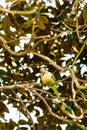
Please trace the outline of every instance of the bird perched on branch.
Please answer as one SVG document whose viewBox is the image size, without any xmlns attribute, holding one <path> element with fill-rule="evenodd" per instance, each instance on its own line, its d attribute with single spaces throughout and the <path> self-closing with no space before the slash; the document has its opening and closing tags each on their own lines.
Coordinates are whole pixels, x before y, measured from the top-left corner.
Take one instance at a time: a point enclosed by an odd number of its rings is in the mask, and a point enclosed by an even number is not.
<svg viewBox="0 0 87 130">
<path fill-rule="evenodd" d="M 75 115 L 73 110 L 71 106 L 64 103 L 66 102 L 62 101 L 62 98 L 59 93 L 57 89 L 56 80 L 55 76 L 50 72 L 48 71 L 44 68 L 43 68 L 40 70 L 41 74 L 41 79 L 44 84 L 48 85 L 49 88 L 53 90 L 54 94 L 58 97 L 59 101 L 62 103 L 62 107 L 61 111 L 62 109 L 64 113 L 65 113 L 70 117 L 76 118 L 75 117 Z"/>
<path fill-rule="evenodd" d="M 44 68 L 42 68 L 40 69 L 41 75 L 41 79 L 44 84 L 48 85 L 49 88 L 53 90 L 54 94 L 59 98 L 60 98 L 60 95 L 57 89 L 57 86 L 55 82 L 56 82 L 56 78 L 55 77 L 52 73 L 48 71 Z"/>
<path fill-rule="evenodd" d="M 44 68 L 43 68 L 40 70 L 41 74 L 41 79 L 44 84 L 48 85 L 49 88 L 53 90 L 54 94 L 58 97 L 59 100 L 62 104 L 62 109 L 65 114 L 66 112 L 68 116 L 69 114 L 69 117 L 75 117 L 73 110 L 70 105 L 65 104 L 63 100 L 62 102 L 62 98 L 59 93 L 57 89 L 56 80 L 55 76 L 50 72 L 48 71 Z"/>
</svg>

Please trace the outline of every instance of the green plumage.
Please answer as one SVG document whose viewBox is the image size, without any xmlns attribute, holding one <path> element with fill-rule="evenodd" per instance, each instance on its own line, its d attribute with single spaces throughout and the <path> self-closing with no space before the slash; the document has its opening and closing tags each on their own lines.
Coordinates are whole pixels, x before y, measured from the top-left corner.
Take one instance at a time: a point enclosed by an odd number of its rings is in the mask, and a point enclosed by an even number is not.
<svg viewBox="0 0 87 130">
<path fill-rule="evenodd" d="M 41 78 L 42 82 L 46 84 L 46 86 L 47 84 L 49 88 L 53 90 L 54 94 L 56 95 L 58 99 L 62 104 L 63 106 L 64 104 L 64 106 L 66 110 L 65 111 L 71 116 L 70 117 L 75 114 L 71 113 L 70 109 L 71 110 L 73 111 L 71 107 L 69 105 L 67 106 L 62 100 L 62 98 L 59 93 L 57 89 L 56 80 L 56 79 L 52 73 L 48 71 L 43 68 L 41 70 Z M 70 115 L 70 114 L 71 114 L 72 115 Z"/>
<path fill-rule="evenodd" d="M 59 91 L 58 93 L 56 82 L 55 84 L 56 80 L 56 79 L 52 73 L 48 71 L 43 68 L 41 70 L 41 78 L 42 82 L 46 84 L 46 86 L 47 84 L 49 88 L 53 90 L 54 94 L 59 98 L 60 98 Z M 51 84 L 52 84 L 52 85 L 51 86 Z"/>
</svg>

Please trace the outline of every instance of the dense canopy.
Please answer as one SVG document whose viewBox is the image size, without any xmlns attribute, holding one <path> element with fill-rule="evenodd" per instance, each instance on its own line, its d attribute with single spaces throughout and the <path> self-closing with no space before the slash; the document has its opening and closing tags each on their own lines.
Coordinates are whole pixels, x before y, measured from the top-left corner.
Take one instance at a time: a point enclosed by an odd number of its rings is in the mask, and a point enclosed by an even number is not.
<svg viewBox="0 0 87 130">
<path fill-rule="evenodd" d="M 62 130 L 65 126 L 65 130 L 87 130 L 87 2 L 84 0 L 21 0 L 6 0 L 4 5 L 0 3 L 0 130 L 45 130 Z M 42 83 L 40 68 L 44 68 L 49 71 L 54 75 L 56 79 L 55 83 L 57 87 L 57 90 L 61 97 L 61 101 L 56 95 L 46 84 Z M 12 109 L 15 108 L 13 113 L 17 113 L 19 116 L 15 119 L 10 117 L 10 110 L 9 106 L 12 106 Z M 8 114 L 9 121 L 8 121 L 5 114 Z"/>
</svg>

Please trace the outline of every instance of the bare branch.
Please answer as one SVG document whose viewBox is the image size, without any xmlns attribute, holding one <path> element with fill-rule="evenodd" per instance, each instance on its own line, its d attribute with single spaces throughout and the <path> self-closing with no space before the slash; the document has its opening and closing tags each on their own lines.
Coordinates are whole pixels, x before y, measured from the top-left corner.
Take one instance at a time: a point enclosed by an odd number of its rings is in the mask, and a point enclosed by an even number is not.
<svg viewBox="0 0 87 130">
<path fill-rule="evenodd" d="M 37 11 L 37 9 L 35 8 L 30 11 L 17 11 L 19 10 L 15 11 L 7 9 L 5 9 L 0 6 L 0 11 L 1 11 L 12 14 L 12 15 L 16 14 L 23 15 L 29 15 Z"/>
</svg>

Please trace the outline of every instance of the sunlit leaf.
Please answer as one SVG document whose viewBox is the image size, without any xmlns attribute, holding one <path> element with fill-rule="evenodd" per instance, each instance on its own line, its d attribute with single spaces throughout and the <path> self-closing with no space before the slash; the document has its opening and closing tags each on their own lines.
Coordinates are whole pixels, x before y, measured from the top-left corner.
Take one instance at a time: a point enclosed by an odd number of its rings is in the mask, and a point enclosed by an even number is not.
<svg viewBox="0 0 87 130">
<path fill-rule="evenodd" d="M 1 22 L 0 24 L 0 28 L 1 30 L 3 26 Z"/>
<path fill-rule="evenodd" d="M 33 23 L 33 19 L 31 20 L 29 20 L 23 24 L 23 27 L 26 28 L 30 27 Z"/>
<path fill-rule="evenodd" d="M 46 27 L 43 23 L 42 21 L 38 21 L 37 24 L 39 29 L 40 27 L 41 30 L 45 30 L 46 28 Z"/>
<path fill-rule="evenodd" d="M 39 19 L 40 21 L 44 23 L 48 23 L 48 20 L 46 16 L 42 16 L 42 14 Z"/>
<path fill-rule="evenodd" d="M 15 0 L 6 0 L 6 2 L 13 2 Z"/>
<path fill-rule="evenodd" d="M 11 24 L 10 20 L 8 16 L 5 16 L 3 19 L 3 28 L 4 32 L 8 35 L 10 35 L 10 28 Z"/>
<path fill-rule="evenodd" d="M 87 24 L 87 3 L 84 7 L 83 12 L 83 16 L 85 24 Z"/>
</svg>

